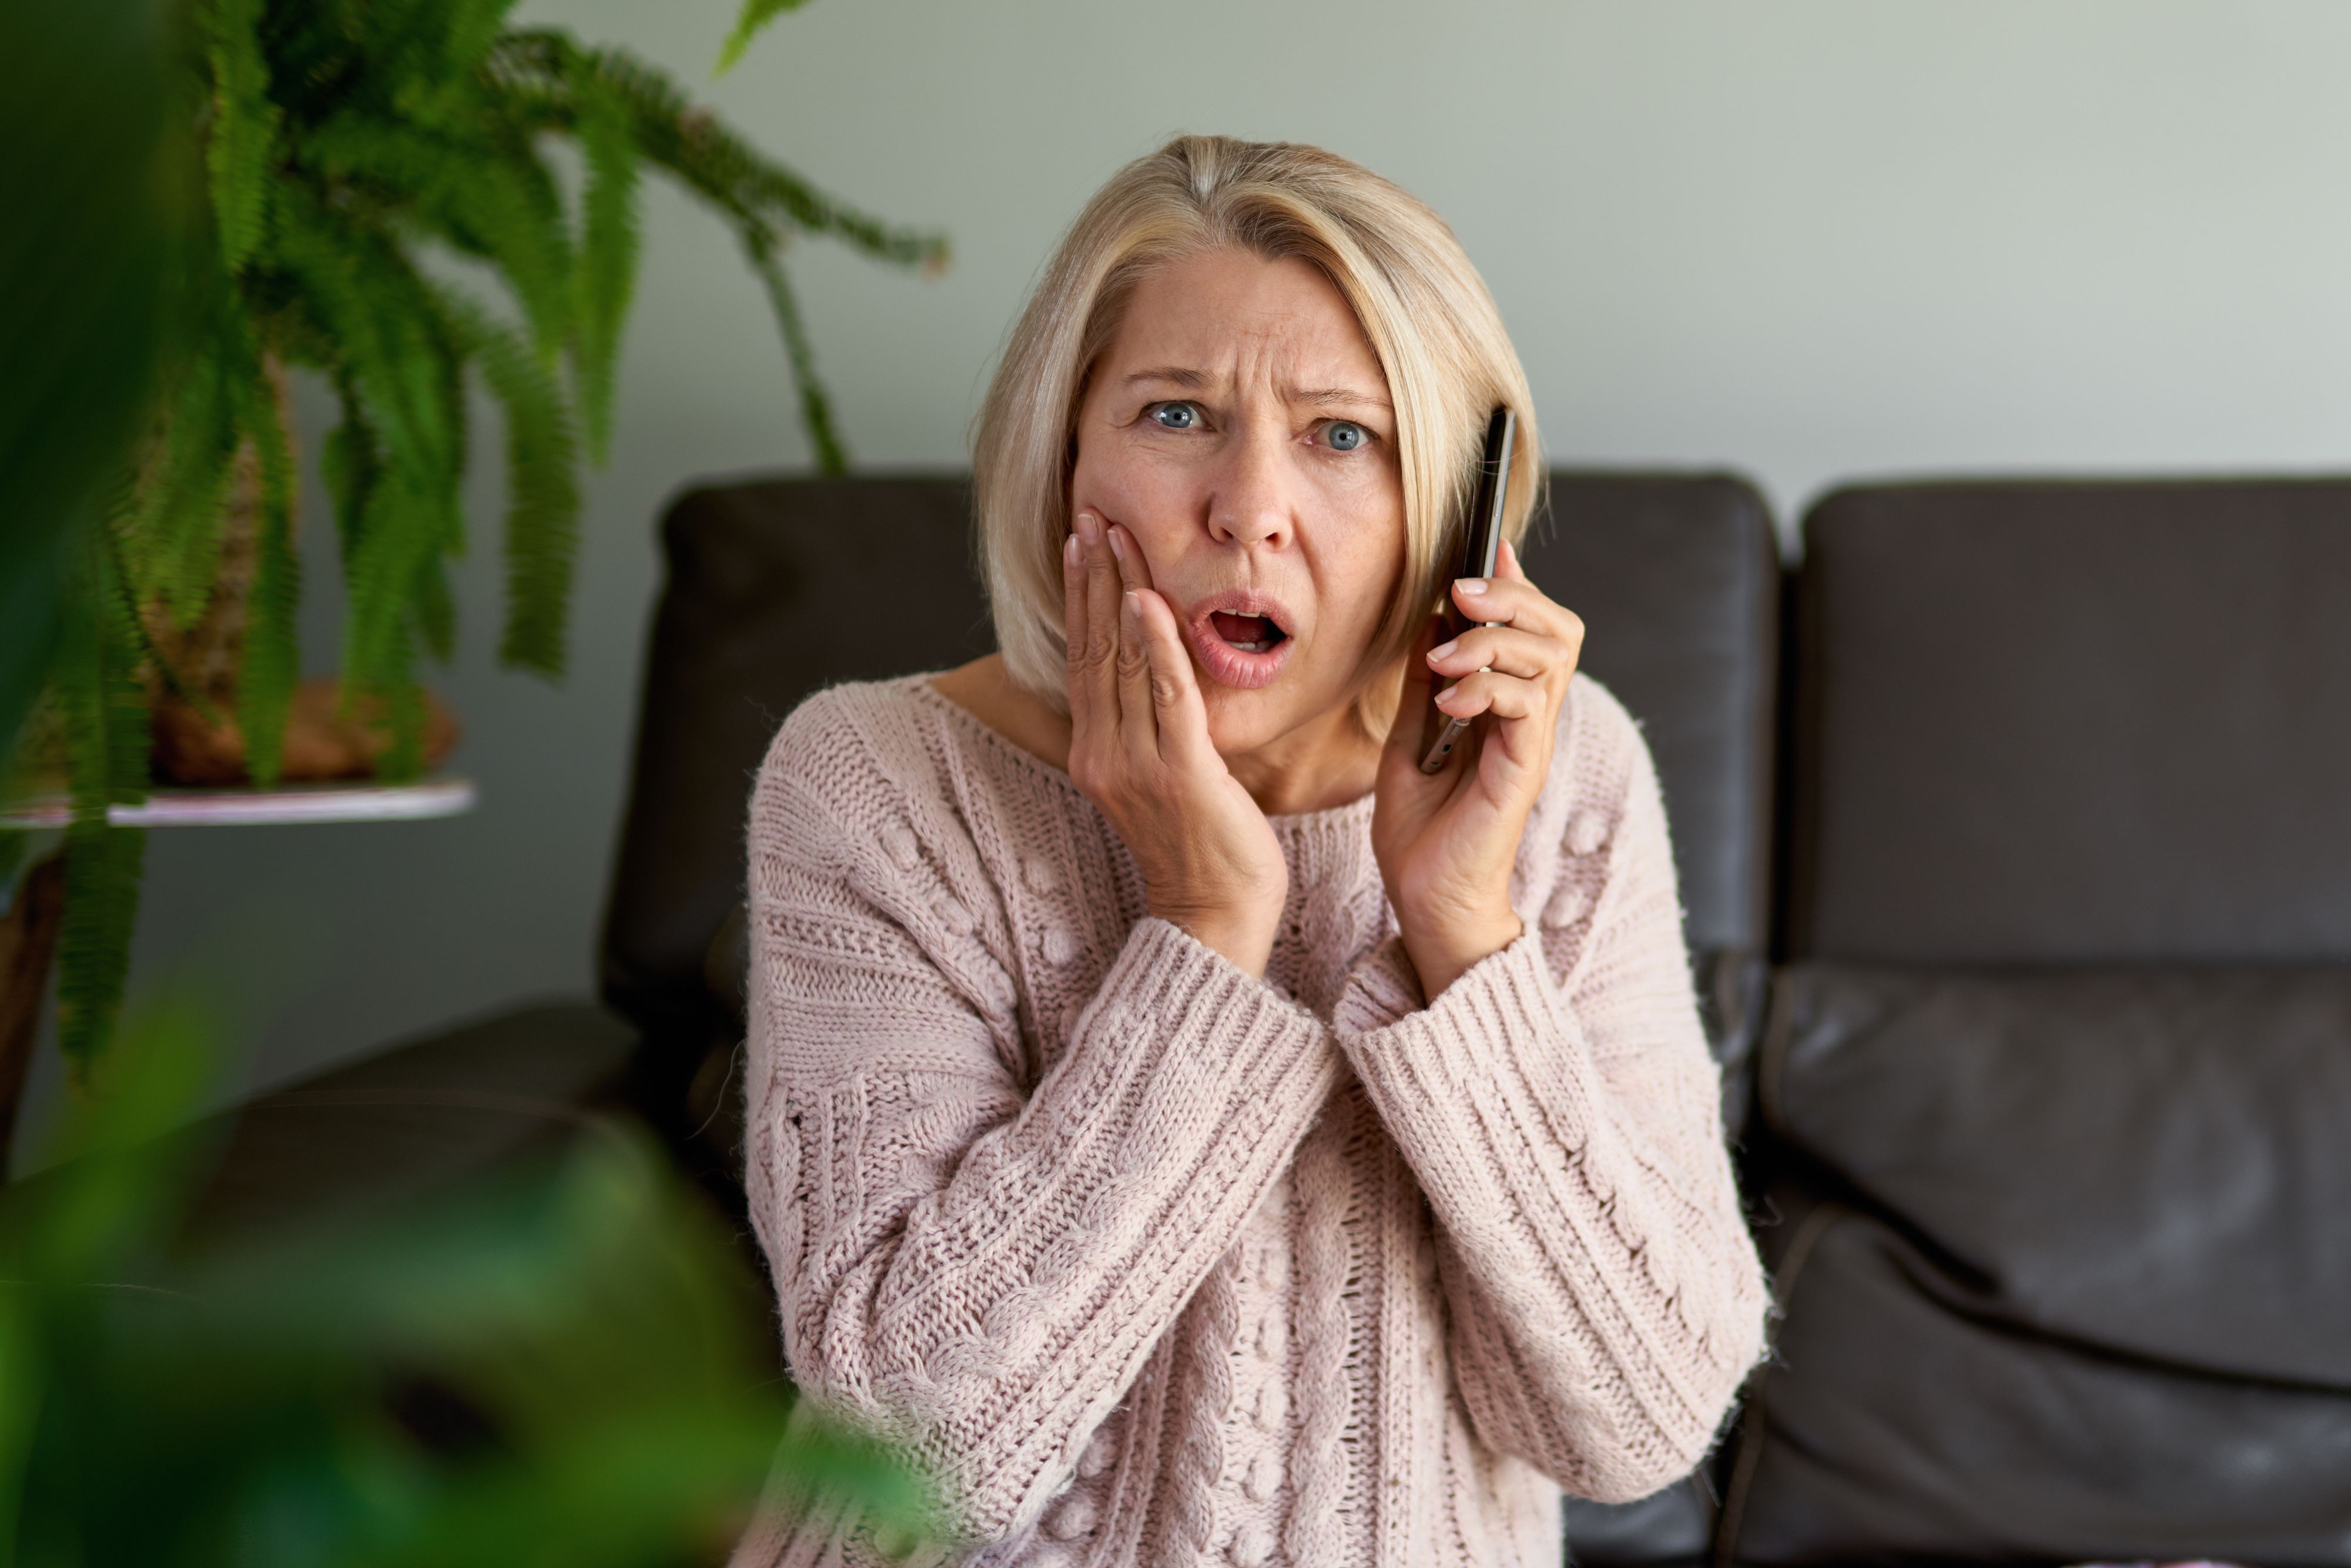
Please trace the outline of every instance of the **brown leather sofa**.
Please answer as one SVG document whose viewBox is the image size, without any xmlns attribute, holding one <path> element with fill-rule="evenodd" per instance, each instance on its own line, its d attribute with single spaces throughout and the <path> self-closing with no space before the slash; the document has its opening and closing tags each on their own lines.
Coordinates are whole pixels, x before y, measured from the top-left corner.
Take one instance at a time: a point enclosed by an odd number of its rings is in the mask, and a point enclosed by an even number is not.
<svg viewBox="0 0 2351 1568">
<path fill-rule="evenodd" d="M 1687 1482 L 1624 1509 L 1571 1504 L 1566 1531 L 1578 1560 L 1615 1563 L 2053 1561 L 2218 1555 L 2254 1563 L 2351 1563 L 2351 483 L 1890 485 L 1834 494 L 1804 519 L 1802 565 L 1784 574 L 1761 499 L 1731 476 L 1565 472 L 1527 555 L 1531 572 L 1590 624 L 1586 665 L 1641 718 L 1666 784 L 1692 953 L 1759 1230 L 1782 1302 L 1774 1354 L 1712 1464 Z M 601 951 L 604 1010 L 540 1009 L 367 1061 L 252 1107 L 204 1208 L 214 1227 L 281 1223 L 457 1181 L 559 1137 L 582 1107 L 643 1117 L 722 1205 L 737 1206 L 742 807 L 766 741 L 792 705 L 824 683 L 956 664 L 989 645 L 959 478 L 747 483 L 685 494 L 662 525 L 669 571 L 649 647 L 634 773 Z M 857 588 L 887 578 L 897 604 L 879 618 Z"/>
</svg>

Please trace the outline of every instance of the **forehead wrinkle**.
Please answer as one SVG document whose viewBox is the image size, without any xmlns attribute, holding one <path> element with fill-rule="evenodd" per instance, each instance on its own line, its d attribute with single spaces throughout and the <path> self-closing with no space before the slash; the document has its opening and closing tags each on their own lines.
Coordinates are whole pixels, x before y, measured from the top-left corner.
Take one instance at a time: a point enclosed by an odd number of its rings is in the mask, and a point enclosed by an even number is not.
<svg viewBox="0 0 2351 1568">
<path fill-rule="evenodd" d="M 1358 331 L 1339 341 L 1299 312 L 1284 309 L 1225 319 L 1210 330 L 1217 342 L 1162 342 L 1157 351 L 1181 354 L 1121 375 L 1118 384 L 1130 388 L 1158 385 L 1196 392 L 1257 384 L 1287 406 L 1321 409 L 1351 408 L 1394 413 L 1383 376 L 1371 382 L 1354 382 L 1359 367 L 1349 361 L 1366 361 L 1376 377 L 1377 362 Z M 1146 337 L 1162 337 L 1165 323 L 1160 331 L 1146 330 Z M 1154 351 L 1144 344 L 1134 344 L 1144 354 Z M 1183 331 L 1174 336 L 1195 337 L 1194 331 Z"/>
</svg>

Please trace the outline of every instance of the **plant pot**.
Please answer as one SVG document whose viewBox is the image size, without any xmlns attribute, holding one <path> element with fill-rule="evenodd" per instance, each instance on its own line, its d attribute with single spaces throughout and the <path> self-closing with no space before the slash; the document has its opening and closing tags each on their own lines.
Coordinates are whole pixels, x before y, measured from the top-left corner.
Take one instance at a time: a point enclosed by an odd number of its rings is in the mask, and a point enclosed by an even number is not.
<svg viewBox="0 0 2351 1568">
<path fill-rule="evenodd" d="M 364 696 L 340 715 L 340 686 L 333 678 L 313 678 L 298 685 L 285 732 L 280 779 L 291 783 L 372 777 L 392 740 L 381 699 Z M 152 771 L 157 783 L 195 787 L 222 787 L 250 783 L 245 740 L 231 710 L 216 708 L 214 723 L 186 701 L 165 697 L 153 709 Z M 427 691 L 423 754 L 427 770 L 447 757 L 459 738 L 459 726 L 443 700 Z"/>
</svg>

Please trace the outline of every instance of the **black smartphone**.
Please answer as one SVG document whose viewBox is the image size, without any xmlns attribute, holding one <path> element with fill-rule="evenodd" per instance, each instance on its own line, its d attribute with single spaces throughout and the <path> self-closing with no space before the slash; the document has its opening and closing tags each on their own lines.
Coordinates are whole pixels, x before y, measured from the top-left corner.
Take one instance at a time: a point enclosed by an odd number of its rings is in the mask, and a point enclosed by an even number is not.
<svg viewBox="0 0 2351 1568">
<path fill-rule="evenodd" d="M 1496 407 L 1489 417 L 1470 509 L 1464 518 L 1463 549 L 1455 573 L 1445 582 L 1444 640 L 1458 637 L 1471 627 L 1455 603 L 1449 588 L 1453 580 L 1493 577 L 1502 532 L 1507 486 L 1515 441 L 1515 413 L 1506 407 Z M 1470 722 L 1435 711 L 1443 720 L 1442 727 L 1419 764 L 1422 773 L 1433 775 L 1442 770 Z"/>
</svg>

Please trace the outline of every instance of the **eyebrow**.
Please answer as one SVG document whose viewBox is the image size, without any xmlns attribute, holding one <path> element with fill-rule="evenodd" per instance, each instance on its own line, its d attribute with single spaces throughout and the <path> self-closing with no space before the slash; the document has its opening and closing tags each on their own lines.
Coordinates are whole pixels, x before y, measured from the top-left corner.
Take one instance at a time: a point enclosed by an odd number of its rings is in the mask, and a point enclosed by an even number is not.
<svg viewBox="0 0 2351 1568">
<path fill-rule="evenodd" d="M 1189 368 L 1170 366 L 1153 368 L 1134 373 L 1124 379 L 1127 385 L 1146 382 L 1165 382 L 1189 390 L 1197 390 L 1206 387 L 1209 379 L 1206 372 Z"/>
<path fill-rule="evenodd" d="M 1285 388 L 1284 398 L 1287 402 L 1306 403 L 1316 406 L 1365 406 L 1393 411 L 1389 399 L 1352 387 Z M 1123 378 L 1128 385 L 1155 382 L 1194 391 L 1205 389 L 1212 380 L 1207 372 L 1188 367 L 1163 366 L 1139 371 Z"/>
<path fill-rule="evenodd" d="M 1286 394 L 1288 401 L 1307 402 L 1318 406 L 1346 405 L 1372 407 L 1393 410 L 1388 399 L 1354 389 L 1353 388 L 1291 389 Z"/>
</svg>

